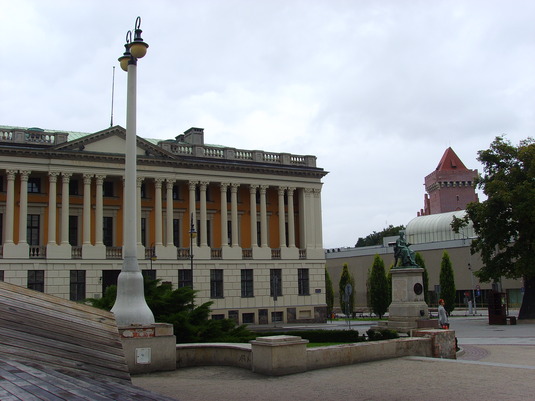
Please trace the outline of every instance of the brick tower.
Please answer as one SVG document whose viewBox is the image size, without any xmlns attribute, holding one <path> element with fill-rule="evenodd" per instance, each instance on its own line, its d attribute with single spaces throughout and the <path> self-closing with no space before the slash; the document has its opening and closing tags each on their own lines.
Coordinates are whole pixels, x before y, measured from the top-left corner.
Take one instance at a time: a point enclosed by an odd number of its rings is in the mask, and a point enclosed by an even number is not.
<svg viewBox="0 0 535 401">
<path fill-rule="evenodd" d="M 473 202 L 478 202 L 478 197 L 475 191 L 475 179 L 478 175 L 477 169 L 471 170 L 466 167 L 450 146 L 443 155 L 436 169 L 425 178 L 425 185 L 426 193 L 424 197 L 424 209 L 419 212 L 418 215 L 428 215 L 449 212 L 459 210 L 464 210 L 467 204 Z"/>
</svg>

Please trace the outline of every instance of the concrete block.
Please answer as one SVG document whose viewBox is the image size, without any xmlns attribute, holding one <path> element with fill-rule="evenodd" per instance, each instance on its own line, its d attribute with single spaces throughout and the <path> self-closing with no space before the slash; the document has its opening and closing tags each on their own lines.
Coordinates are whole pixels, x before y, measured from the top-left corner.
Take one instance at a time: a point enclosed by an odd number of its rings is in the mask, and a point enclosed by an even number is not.
<svg viewBox="0 0 535 401">
<path fill-rule="evenodd" d="M 309 340 L 304 340 L 298 336 L 290 336 L 282 335 L 280 336 L 275 336 L 259 337 L 255 340 L 251 340 L 253 358 L 252 367 L 253 372 L 274 376 L 303 372 L 307 370 L 307 362 L 306 345 Z"/>
</svg>

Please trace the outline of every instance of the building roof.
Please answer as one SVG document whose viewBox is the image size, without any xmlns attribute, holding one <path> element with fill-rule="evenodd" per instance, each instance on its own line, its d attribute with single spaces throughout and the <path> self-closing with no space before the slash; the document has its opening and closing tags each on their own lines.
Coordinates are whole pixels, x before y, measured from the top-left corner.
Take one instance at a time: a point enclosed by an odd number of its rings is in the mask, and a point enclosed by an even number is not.
<svg viewBox="0 0 535 401">
<path fill-rule="evenodd" d="M 447 170 L 468 170 L 461 160 L 453 150 L 450 146 L 444 153 L 436 169 L 436 170 L 440 171 Z"/>
<path fill-rule="evenodd" d="M 451 227 L 451 223 L 454 216 L 458 218 L 463 218 L 466 214 L 466 210 L 457 211 L 428 215 L 416 217 L 407 224 L 406 233 L 408 241 L 412 244 L 417 244 L 468 238 L 475 238 L 475 233 L 473 227 L 472 222 L 458 234 L 453 231 Z"/>
</svg>

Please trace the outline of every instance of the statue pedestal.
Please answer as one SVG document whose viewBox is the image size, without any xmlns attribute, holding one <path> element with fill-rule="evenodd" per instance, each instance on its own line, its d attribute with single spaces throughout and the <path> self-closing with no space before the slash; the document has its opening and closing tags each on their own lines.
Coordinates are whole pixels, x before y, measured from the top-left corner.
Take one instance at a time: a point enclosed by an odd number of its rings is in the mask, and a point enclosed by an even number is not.
<svg viewBox="0 0 535 401">
<path fill-rule="evenodd" d="M 428 307 L 424 300 L 423 281 L 423 273 L 424 269 L 417 267 L 403 267 L 401 268 L 394 268 L 391 270 L 392 280 L 392 302 L 389 307 L 389 317 L 387 322 L 380 322 L 376 329 L 392 329 L 404 333 L 408 333 L 413 329 L 418 328 L 418 321 L 428 319 Z"/>
</svg>

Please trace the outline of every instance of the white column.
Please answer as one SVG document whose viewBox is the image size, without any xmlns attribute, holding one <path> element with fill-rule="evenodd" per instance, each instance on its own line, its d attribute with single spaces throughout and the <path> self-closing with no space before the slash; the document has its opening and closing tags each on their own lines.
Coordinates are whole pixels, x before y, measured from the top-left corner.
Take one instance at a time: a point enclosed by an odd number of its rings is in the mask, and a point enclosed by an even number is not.
<svg viewBox="0 0 535 401">
<path fill-rule="evenodd" d="M 321 203 L 321 189 L 314 189 L 314 220 L 315 224 L 314 228 L 315 236 L 316 241 L 315 242 L 316 248 L 323 248 L 322 233 L 322 226 Z"/>
<path fill-rule="evenodd" d="M 91 182 L 93 175 L 91 174 L 84 174 L 83 177 L 84 188 L 83 203 L 83 240 L 82 238 L 83 245 L 91 245 L 91 240 L 90 236 L 91 234 Z"/>
<path fill-rule="evenodd" d="M 27 205 L 28 183 L 28 178 L 31 171 L 20 171 L 20 201 L 19 224 L 19 239 L 18 244 L 27 244 Z"/>
<path fill-rule="evenodd" d="M 290 187 L 287 191 L 288 213 L 288 243 L 290 248 L 295 248 L 295 232 L 294 209 L 294 194 L 295 188 Z"/>
<path fill-rule="evenodd" d="M 307 217 L 306 212 L 306 197 L 304 188 L 299 188 L 297 194 L 298 192 L 299 212 L 298 216 L 299 222 L 299 230 L 300 234 L 298 247 L 301 249 L 306 248 L 307 244 L 307 237 L 306 228 L 307 226 L 306 221 Z"/>
<path fill-rule="evenodd" d="M 254 248 L 258 246 L 257 229 L 257 216 L 256 197 L 256 193 L 258 186 L 254 185 L 250 185 L 249 189 L 250 191 L 250 219 L 251 241 L 251 248 Z"/>
<path fill-rule="evenodd" d="M 231 223 L 232 231 L 231 236 L 232 234 L 231 242 L 233 248 L 239 246 L 238 239 L 238 220 L 237 197 L 237 193 L 239 184 L 235 183 L 231 183 Z"/>
<path fill-rule="evenodd" d="M 260 222 L 261 228 L 261 247 L 268 247 L 267 238 L 267 213 L 266 198 L 266 194 L 268 186 L 266 185 L 261 185 L 259 189 L 260 189 Z"/>
<path fill-rule="evenodd" d="M 49 190 L 48 213 L 48 245 L 56 245 L 56 219 L 57 197 L 57 180 L 58 172 L 49 172 Z"/>
<path fill-rule="evenodd" d="M 96 184 L 95 207 L 95 246 L 103 245 L 103 182 L 106 175 L 96 175 Z"/>
<path fill-rule="evenodd" d="M 208 225 L 207 224 L 207 209 L 206 198 L 207 192 L 208 182 L 200 182 L 200 226 L 201 224 L 200 231 L 200 247 L 208 247 L 207 229 Z"/>
<path fill-rule="evenodd" d="M 313 189 L 309 188 L 305 188 L 305 220 L 306 242 L 307 248 L 315 248 L 315 236 L 313 231 L 315 224 L 314 220 L 313 195 Z"/>
<path fill-rule="evenodd" d="M 14 199 L 15 185 L 16 170 L 7 170 L 6 173 L 7 177 L 6 200 L 5 228 L 5 235 L 4 244 L 13 244 L 14 220 L 14 209 L 15 203 Z"/>
<path fill-rule="evenodd" d="M 166 182 L 166 240 L 165 245 L 169 247 L 174 246 L 173 239 L 173 190 L 174 180 L 167 179 Z"/>
<path fill-rule="evenodd" d="M 194 228 L 196 225 L 196 200 L 195 196 L 196 186 L 199 183 L 195 181 L 189 181 L 188 185 L 189 187 L 189 216 L 188 221 L 193 221 Z M 190 225 L 187 226 L 191 229 Z"/>
<path fill-rule="evenodd" d="M 69 245 L 69 184 L 72 173 L 62 173 L 62 199 L 61 222 L 61 245 Z"/>
<path fill-rule="evenodd" d="M 278 187 L 278 201 L 279 223 L 279 248 L 286 248 L 286 239 L 285 218 L 284 195 L 285 191 L 285 187 Z"/>
<path fill-rule="evenodd" d="M 220 195 L 221 201 L 220 199 L 221 213 L 221 247 L 228 247 L 228 230 L 227 232 L 228 219 L 227 212 L 228 214 L 227 203 L 227 191 L 228 183 L 220 183 Z"/>
<path fill-rule="evenodd" d="M 155 186 L 155 246 L 162 246 L 162 194 L 161 190 L 163 178 L 155 178 L 154 184 Z"/>
</svg>

